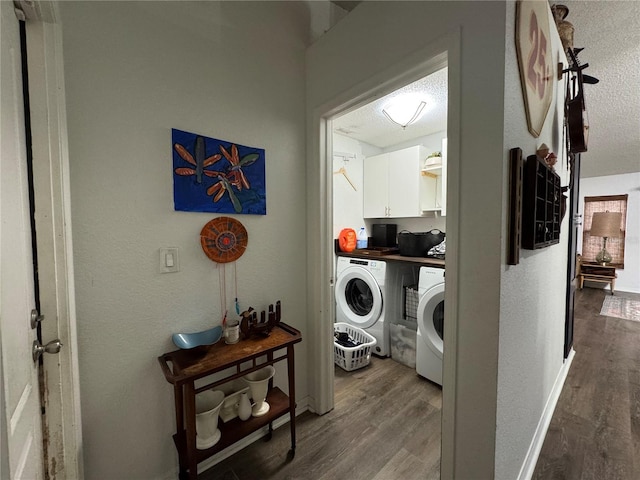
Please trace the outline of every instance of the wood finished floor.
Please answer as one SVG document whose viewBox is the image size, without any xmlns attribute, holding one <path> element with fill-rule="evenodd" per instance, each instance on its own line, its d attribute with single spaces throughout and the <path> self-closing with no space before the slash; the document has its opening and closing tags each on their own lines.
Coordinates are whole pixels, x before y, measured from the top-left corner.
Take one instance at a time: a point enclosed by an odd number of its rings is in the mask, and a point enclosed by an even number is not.
<svg viewBox="0 0 640 480">
<path fill-rule="evenodd" d="M 274 431 L 272 440 L 268 442 L 258 441 L 200 475 L 205 480 L 342 480 L 439 479 L 440 456 L 441 388 L 417 375 L 415 370 L 389 359 L 374 358 L 368 367 L 350 372 L 335 367 L 335 409 L 322 416 L 307 412 L 298 417 L 296 424 L 297 445 L 295 458 L 288 463 L 287 454 L 290 447 L 289 429 L 286 425 Z"/>
<path fill-rule="evenodd" d="M 585 288 L 576 292 L 576 306 L 574 340 L 575 356 L 547 433 L 532 480 L 640 480 L 640 322 L 626 320 L 598 315 L 606 294 L 605 290 Z M 616 295 L 640 299 L 640 295 L 616 291 Z"/>
<path fill-rule="evenodd" d="M 435 385 L 419 377 L 410 369 L 389 359 L 374 358 L 370 367 L 348 373 L 336 367 L 336 386 L 335 409 L 322 417 L 306 412 L 297 419 L 297 454 L 289 463 L 286 458 L 290 443 L 288 426 L 276 430 L 270 442 L 256 442 L 201 475 L 202 480 L 361 480 L 439 480 L 441 389 Z M 532 480 L 640 480 L 640 323 L 599 315 L 606 291 L 586 288 L 576 292 L 574 347 L 576 354 L 551 422 Z M 619 292 L 615 294 L 640 299 L 640 295 Z"/>
</svg>

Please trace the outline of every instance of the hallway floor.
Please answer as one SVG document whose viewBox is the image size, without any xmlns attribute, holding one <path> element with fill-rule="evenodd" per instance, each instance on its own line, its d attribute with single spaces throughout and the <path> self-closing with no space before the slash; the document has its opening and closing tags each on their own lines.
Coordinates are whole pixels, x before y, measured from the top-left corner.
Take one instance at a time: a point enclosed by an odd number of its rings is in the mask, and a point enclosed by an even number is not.
<svg viewBox="0 0 640 480">
<path fill-rule="evenodd" d="M 604 298 L 609 293 L 599 289 L 585 288 L 576 292 L 574 342 L 575 356 L 555 411 L 532 480 L 635 480 L 640 479 L 640 322 L 599 315 Z M 616 295 L 640 299 L 640 295 L 616 291 Z"/>
<path fill-rule="evenodd" d="M 285 426 L 276 430 L 270 442 L 258 441 L 205 472 L 200 478 L 207 480 L 329 480 L 439 480 L 441 388 L 415 375 L 412 370 L 392 360 L 374 358 L 370 367 L 348 373 L 336 367 L 336 402 L 334 410 L 320 417 L 307 411 L 297 419 L 297 452 L 293 461 L 287 462 L 286 457 L 290 444 L 289 429 Z M 586 288 L 576 292 L 574 338 L 575 356 L 552 420 L 532 480 L 640 480 L 640 323 L 599 315 L 604 298 L 609 293 L 599 289 Z M 640 295 L 619 292 L 615 294 L 640 299 Z"/>
</svg>

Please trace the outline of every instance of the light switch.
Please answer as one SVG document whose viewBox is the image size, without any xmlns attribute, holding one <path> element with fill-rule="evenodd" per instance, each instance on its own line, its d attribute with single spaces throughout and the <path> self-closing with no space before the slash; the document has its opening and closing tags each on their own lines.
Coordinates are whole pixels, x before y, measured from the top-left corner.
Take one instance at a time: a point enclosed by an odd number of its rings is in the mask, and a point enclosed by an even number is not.
<svg viewBox="0 0 640 480">
<path fill-rule="evenodd" d="M 179 272 L 178 247 L 165 247 L 160 249 L 160 273 L 170 273 Z"/>
</svg>

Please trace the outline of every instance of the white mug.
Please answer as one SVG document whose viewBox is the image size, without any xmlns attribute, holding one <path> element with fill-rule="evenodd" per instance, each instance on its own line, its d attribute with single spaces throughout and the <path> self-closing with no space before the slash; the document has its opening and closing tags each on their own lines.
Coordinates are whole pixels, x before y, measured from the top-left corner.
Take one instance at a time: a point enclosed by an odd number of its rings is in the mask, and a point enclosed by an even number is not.
<svg viewBox="0 0 640 480">
<path fill-rule="evenodd" d="M 226 344 L 236 344 L 239 340 L 240 328 L 238 320 L 231 320 L 227 322 L 225 331 L 224 335 Z"/>
</svg>

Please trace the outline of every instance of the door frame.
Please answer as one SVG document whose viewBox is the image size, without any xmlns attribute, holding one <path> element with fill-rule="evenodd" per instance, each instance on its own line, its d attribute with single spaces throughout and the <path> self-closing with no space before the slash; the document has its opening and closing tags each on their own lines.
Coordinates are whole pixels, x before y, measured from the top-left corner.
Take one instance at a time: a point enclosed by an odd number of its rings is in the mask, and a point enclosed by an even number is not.
<svg viewBox="0 0 640 480">
<path fill-rule="evenodd" d="M 340 95 L 309 111 L 308 124 L 307 202 L 308 286 L 309 364 L 313 366 L 309 376 L 310 409 L 322 415 L 334 408 L 333 361 L 333 320 L 335 316 L 335 272 L 333 245 L 332 158 L 332 118 L 350 111 L 398 89 L 443 67 L 448 66 L 448 107 L 447 130 L 449 153 L 447 188 L 447 288 L 445 294 L 445 331 L 447 347 L 444 355 L 441 460 L 442 479 L 452 477 L 455 452 L 454 436 L 456 425 L 455 407 L 457 395 L 456 371 L 457 367 L 458 282 L 459 272 L 458 252 L 459 248 L 459 209 L 460 173 L 459 169 L 461 117 L 460 103 L 461 73 L 461 32 L 457 28 L 423 48 L 418 49 L 392 66 L 345 91 Z"/>
<path fill-rule="evenodd" d="M 42 2 L 26 3 L 21 0 L 19 4 L 25 14 L 31 114 L 35 215 L 41 309 L 40 313 L 44 315 L 41 330 L 44 343 L 58 337 L 64 345 L 58 355 L 44 355 L 41 376 L 41 395 L 46 414 L 43 421 L 44 433 L 44 454 L 49 478 L 83 479 L 82 457 L 82 438 L 76 322 L 70 198 L 70 179 L 67 136 L 66 105 L 62 48 L 62 29 L 56 2 Z"/>
<path fill-rule="evenodd" d="M 578 218 L 579 204 L 579 189 L 580 179 L 581 153 L 575 154 L 571 165 L 569 186 L 570 184 L 569 203 L 566 210 L 566 214 L 570 215 L 569 220 L 568 262 L 567 269 L 567 283 L 565 321 L 564 350 L 564 360 L 566 361 L 573 349 L 575 292 L 577 287 L 576 272 L 577 241 L 579 234 L 578 230 L 582 223 Z"/>
</svg>

